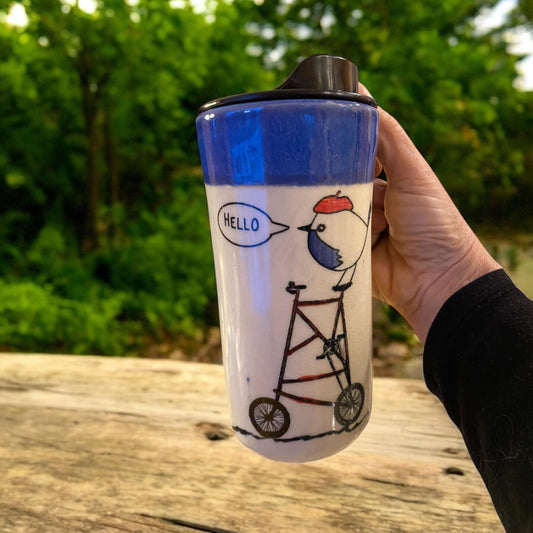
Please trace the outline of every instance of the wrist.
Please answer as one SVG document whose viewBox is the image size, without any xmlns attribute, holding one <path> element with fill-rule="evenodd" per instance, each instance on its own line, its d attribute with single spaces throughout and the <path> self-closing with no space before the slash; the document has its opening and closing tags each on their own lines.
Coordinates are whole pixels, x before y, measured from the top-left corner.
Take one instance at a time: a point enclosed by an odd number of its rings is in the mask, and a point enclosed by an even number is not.
<svg viewBox="0 0 533 533">
<path fill-rule="evenodd" d="M 428 282 L 422 291 L 416 307 L 411 312 L 406 312 L 405 316 L 422 343 L 425 343 L 430 328 L 439 311 L 447 300 L 458 291 L 481 276 L 502 268 L 490 255 L 476 238 L 470 251 L 454 264 Z"/>
</svg>

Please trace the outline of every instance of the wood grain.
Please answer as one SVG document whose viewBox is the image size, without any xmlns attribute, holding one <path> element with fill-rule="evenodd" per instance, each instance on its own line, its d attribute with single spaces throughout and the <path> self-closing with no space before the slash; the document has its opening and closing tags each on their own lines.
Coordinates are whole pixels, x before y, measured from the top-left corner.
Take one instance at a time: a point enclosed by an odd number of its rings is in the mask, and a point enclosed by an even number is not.
<svg viewBox="0 0 533 533">
<path fill-rule="evenodd" d="M 0 354 L 0 532 L 176 532 L 180 531 L 237 532 L 494 532 L 503 531 L 485 488 L 466 451 L 461 438 L 436 399 L 428 393 L 422 381 L 376 378 L 372 419 L 361 437 L 344 452 L 325 460 L 304 464 L 277 463 L 260 457 L 244 448 L 231 433 L 221 366 L 163 360 L 92 357 Z"/>
</svg>

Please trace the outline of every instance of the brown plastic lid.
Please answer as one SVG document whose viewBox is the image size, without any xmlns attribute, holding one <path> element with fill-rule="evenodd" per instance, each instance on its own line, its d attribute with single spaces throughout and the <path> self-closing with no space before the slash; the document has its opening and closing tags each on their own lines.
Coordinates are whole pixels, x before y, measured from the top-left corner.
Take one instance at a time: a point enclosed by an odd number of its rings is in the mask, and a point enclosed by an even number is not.
<svg viewBox="0 0 533 533">
<path fill-rule="evenodd" d="M 273 90 L 250 93 L 246 93 L 224 97 L 207 102 L 200 107 L 199 114 L 217 107 L 250 102 L 289 99 L 329 99 L 354 101 L 377 107 L 377 103 L 372 97 L 358 93 L 358 70 L 356 65 L 347 59 L 336 56 L 322 54 L 308 57 L 300 63 L 283 83 Z"/>
</svg>

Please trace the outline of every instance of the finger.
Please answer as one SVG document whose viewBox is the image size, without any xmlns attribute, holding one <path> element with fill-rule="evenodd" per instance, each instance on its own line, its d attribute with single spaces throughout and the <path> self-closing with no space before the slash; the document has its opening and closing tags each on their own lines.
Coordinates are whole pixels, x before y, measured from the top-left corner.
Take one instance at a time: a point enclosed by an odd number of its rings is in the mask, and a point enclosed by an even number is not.
<svg viewBox="0 0 533 533">
<path fill-rule="evenodd" d="M 378 208 L 382 210 L 384 209 L 384 205 L 385 195 L 387 188 L 387 182 L 381 179 L 375 178 L 373 186 L 373 204 L 374 208 Z"/>
<path fill-rule="evenodd" d="M 386 230 L 388 226 L 388 222 L 385 216 L 384 209 L 384 203 L 387 184 L 384 180 L 378 179 L 374 180 L 373 193 L 372 216 L 372 224 L 371 228 L 372 238 L 372 246 L 374 246 L 381 236 L 382 232 Z"/>
<path fill-rule="evenodd" d="M 370 92 L 363 83 L 359 82 L 358 85 L 358 91 L 359 93 L 373 98 L 372 94 Z"/>
<path fill-rule="evenodd" d="M 382 232 L 386 230 L 388 226 L 388 222 L 385 216 L 384 211 L 376 208 L 372 212 L 372 222 L 371 231 L 373 236 L 381 234 Z"/>
<path fill-rule="evenodd" d="M 372 232 L 371 235 L 371 247 L 373 251 L 383 240 L 387 238 L 388 232 L 388 225 L 383 231 L 379 232 Z"/>
<path fill-rule="evenodd" d="M 375 178 L 377 178 L 381 173 L 383 169 L 383 167 L 379 159 L 376 159 L 375 168 Z"/>
</svg>

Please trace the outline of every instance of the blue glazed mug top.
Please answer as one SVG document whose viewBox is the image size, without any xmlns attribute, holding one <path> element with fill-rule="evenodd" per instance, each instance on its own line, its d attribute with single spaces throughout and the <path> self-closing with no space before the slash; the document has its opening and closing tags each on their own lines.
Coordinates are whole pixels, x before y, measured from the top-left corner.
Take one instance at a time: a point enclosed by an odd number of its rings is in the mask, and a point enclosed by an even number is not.
<svg viewBox="0 0 533 533">
<path fill-rule="evenodd" d="M 197 125 L 200 154 L 206 183 L 212 185 L 313 185 L 367 183 L 374 178 L 374 164 L 378 125 L 378 112 L 374 107 L 357 102 L 317 99 L 277 100 L 229 105 L 205 111 L 197 117 Z"/>
</svg>

